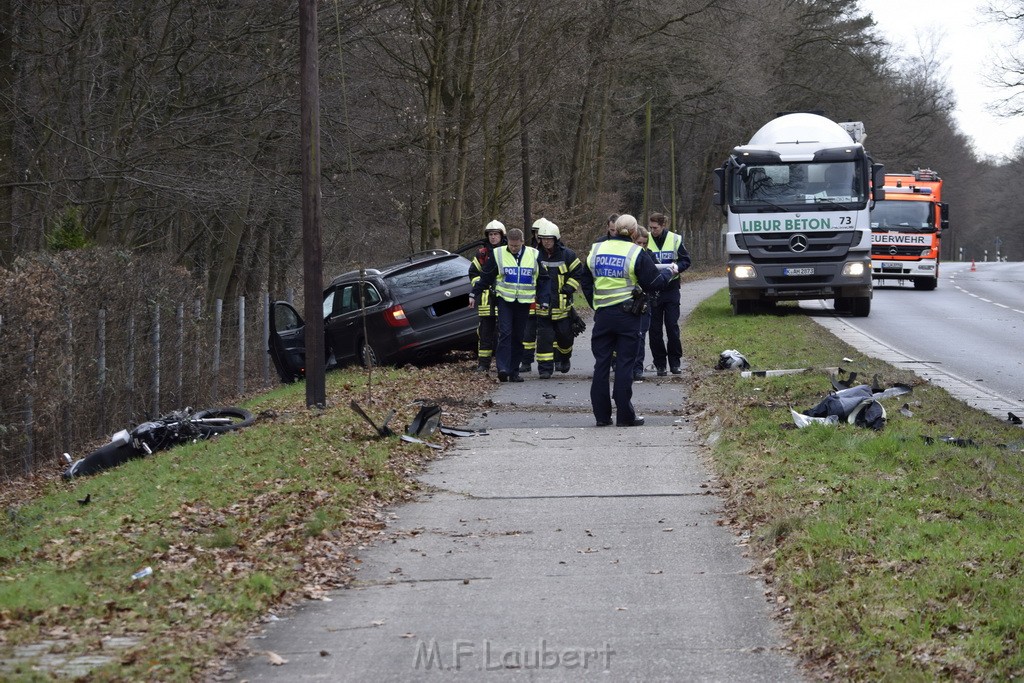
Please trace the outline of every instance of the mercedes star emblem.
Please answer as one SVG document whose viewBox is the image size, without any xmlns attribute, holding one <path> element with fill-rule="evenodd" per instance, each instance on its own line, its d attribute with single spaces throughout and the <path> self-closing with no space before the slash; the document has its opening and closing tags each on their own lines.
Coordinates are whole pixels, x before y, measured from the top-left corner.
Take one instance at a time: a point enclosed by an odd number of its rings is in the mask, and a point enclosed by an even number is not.
<svg viewBox="0 0 1024 683">
<path fill-rule="evenodd" d="M 789 240 L 789 245 L 792 252 L 799 253 L 805 252 L 808 247 L 808 239 L 803 235 L 795 235 Z"/>
</svg>

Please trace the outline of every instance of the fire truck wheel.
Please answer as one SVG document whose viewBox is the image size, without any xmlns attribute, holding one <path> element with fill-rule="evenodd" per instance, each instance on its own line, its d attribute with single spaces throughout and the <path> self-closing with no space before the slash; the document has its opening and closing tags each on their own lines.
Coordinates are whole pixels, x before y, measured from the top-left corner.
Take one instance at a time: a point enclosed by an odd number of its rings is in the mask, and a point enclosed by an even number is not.
<svg viewBox="0 0 1024 683">
<path fill-rule="evenodd" d="M 923 279 L 914 279 L 914 288 L 926 291 L 931 291 L 935 289 L 937 285 L 937 278 L 927 278 Z"/>
</svg>

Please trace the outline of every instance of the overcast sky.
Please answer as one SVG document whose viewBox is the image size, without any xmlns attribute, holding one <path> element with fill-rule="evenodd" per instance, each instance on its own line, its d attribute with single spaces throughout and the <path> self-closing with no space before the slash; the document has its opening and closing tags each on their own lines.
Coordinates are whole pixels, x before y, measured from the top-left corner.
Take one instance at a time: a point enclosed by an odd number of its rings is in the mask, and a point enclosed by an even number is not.
<svg viewBox="0 0 1024 683">
<path fill-rule="evenodd" d="M 927 36 L 934 34 L 941 37 L 939 51 L 948 71 L 947 81 L 955 93 L 957 102 L 956 117 L 962 132 L 971 137 L 979 154 L 994 157 L 1011 154 L 1018 140 L 1024 137 L 1024 116 L 1006 120 L 988 113 L 986 105 L 1000 99 L 1000 91 L 984 83 L 993 57 L 1002 45 L 1010 43 L 1015 37 L 1010 30 L 985 22 L 980 11 L 986 0 L 860 0 L 861 9 L 872 14 L 879 29 L 891 43 L 913 51 L 922 39 L 925 45 L 931 44 Z"/>
</svg>

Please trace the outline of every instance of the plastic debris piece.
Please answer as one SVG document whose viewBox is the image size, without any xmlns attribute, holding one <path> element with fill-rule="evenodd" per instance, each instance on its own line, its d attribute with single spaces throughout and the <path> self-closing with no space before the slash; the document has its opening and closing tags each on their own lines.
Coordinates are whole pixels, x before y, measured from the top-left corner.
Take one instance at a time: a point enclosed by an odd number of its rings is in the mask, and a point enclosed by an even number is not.
<svg viewBox="0 0 1024 683">
<path fill-rule="evenodd" d="M 428 436 L 438 429 L 440 424 L 441 412 L 441 408 L 436 405 L 430 405 L 426 406 L 422 406 L 410 425 L 407 427 L 406 433 L 412 436 Z"/>
<path fill-rule="evenodd" d="M 140 580 L 149 576 L 153 574 L 153 569 L 148 566 L 144 568 L 134 573 L 133 573 L 131 577 L 133 581 Z"/>
<path fill-rule="evenodd" d="M 945 443 L 959 447 L 972 447 L 976 448 L 980 446 L 969 438 L 946 436 L 942 436 L 938 439 L 944 443 Z"/>
<path fill-rule="evenodd" d="M 350 407 L 370 425 L 379 436 L 385 437 L 394 435 L 394 433 L 387 425 L 395 414 L 394 410 L 390 411 L 381 426 L 377 426 L 374 422 L 363 410 L 354 399 L 350 403 Z"/>
<path fill-rule="evenodd" d="M 785 375 L 798 374 L 816 369 L 812 367 L 804 367 L 801 368 L 765 370 L 753 371 L 742 371 L 740 376 L 744 378 L 757 377 L 769 377 Z M 827 372 L 833 373 L 837 368 L 823 368 Z"/>
<path fill-rule="evenodd" d="M 477 430 L 466 428 L 455 428 L 446 426 L 441 424 L 438 429 L 443 434 L 458 437 L 474 437 L 480 435 L 487 435 L 486 429 Z"/>
<path fill-rule="evenodd" d="M 811 425 L 829 425 L 834 426 L 839 423 L 839 418 L 835 415 L 830 415 L 826 417 L 812 417 L 798 412 L 790 407 L 791 414 L 794 422 L 798 428 L 804 428 Z"/>
<path fill-rule="evenodd" d="M 438 450 L 442 450 L 443 446 L 436 444 L 405 434 L 400 436 L 401 440 L 406 442 L 425 445 L 433 449 Z"/>
</svg>

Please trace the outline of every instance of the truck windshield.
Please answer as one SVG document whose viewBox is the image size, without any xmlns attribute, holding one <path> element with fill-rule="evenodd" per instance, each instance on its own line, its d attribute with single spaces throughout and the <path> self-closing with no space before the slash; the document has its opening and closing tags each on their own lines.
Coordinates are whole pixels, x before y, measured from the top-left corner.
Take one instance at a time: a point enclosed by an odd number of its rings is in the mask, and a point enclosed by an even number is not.
<svg viewBox="0 0 1024 683">
<path fill-rule="evenodd" d="M 876 202 L 870 213 L 870 223 L 872 229 L 881 229 L 911 231 L 933 230 L 931 202 L 915 201 L 883 200 Z"/>
<path fill-rule="evenodd" d="M 731 181 L 731 206 L 752 209 L 766 207 L 777 209 L 781 206 L 797 205 L 817 204 L 823 209 L 834 209 L 837 203 L 849 209 L 854 205 L 863 205 L 867 198 L 861 174 L 857 172 L 857 165 L 854 161 L 845 162 L 800 162 L 777 164 L 743 165 L 733 171 Z"/>
</svg>

